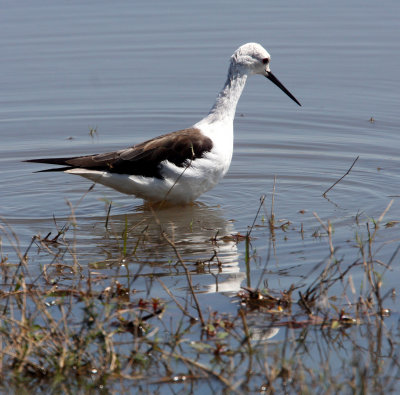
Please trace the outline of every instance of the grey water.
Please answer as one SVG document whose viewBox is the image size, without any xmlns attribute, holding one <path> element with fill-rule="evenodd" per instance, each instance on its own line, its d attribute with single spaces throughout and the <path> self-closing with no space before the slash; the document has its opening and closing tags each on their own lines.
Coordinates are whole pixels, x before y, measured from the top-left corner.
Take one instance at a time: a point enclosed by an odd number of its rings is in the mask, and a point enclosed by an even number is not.
<svg viewBox="0 0 400 395">
<path fill-rule="evenodd" d="M 334 242 L 351 262 L 359 257 L 354 244 L 357 220 L 377 219 L 393 199 L 383 223 L 400 220 L 400 161 L 398 153 L 400 145 L 400 31 L 399 27 L 400 3 L 396 1 L 275 2 L 257 1 L 187 2 L 180 0 L 143 2 L 57 2 L 1 1 L 0 27 L 0 217 L 17 234 L 21 249 L 28 246 L 33 235 L 57 231 L 53 218 L 61 225 L 69 219 L 72 203 L 77 221 L 76 240 L 81 263 L 111 276 L 115 274 L 114 266 L 98 264 L 118 258 L 119 251 L 112 251 L 104 226 L 108 202 L 113 201 L 110 220 L 119 232 L 127 219 L 131 227 L 130 242 L 134 243 L 144 226 L 148 226 L 149 248 L 138 252 L 140 261 L 149 263 L 144 272 L 162 275 L 169 287 L 180 293 L 185 282 L 168 264 L 175 259 L 173 250 L 161 243 L 154 217 L 142 207 L 142 202 L 98 185 L 86 195 L 90 182 L 75 176 L 59 173 L 33 173 L 43 167 L 22 160 L 41 157 L 81 155 L 120 149 L 159 135 L 190 126 L 206 115 L 225 80 L 229 58 L 238 46 L 252 41 L 261 43 L 271 54 L 271 69 L 303 105 L 299 107 L 266 79 L 256 76 L 249 79 L 238 106 L 235 123 L 235 148 L 231 167 L 223 182 L 199 199 L 195 206 L 162 210 L 158 219 L 175 238 L 185 260 L 190 263 L 211 258 L 216 248 L 223 265 L 218 281 L 213 271 L 192 273 L 205 302 L 231 310 L 229 298 L 244 285 L 264 284 L 263 265 L 269 252 L 270 234 L 263 221 L 270 211 L 275 178 L 274 211 L 279 223 L 290 222 L 287 232 L 277 230 L 271 262 L 276 270 L 285 270 L 289 276 L 270 275 L 269 286 L 283 289 L 295 281 L 304 281 L 304 273 L 327 257 L 329 249 L 326 239 L 312 237 L 320 225 L 313 213 L 334 225 Z M 244 265 L 244 245 L 227 238 L 216 246 L 210 240 L 218 233 L 219 237 L 246 233 L 253 222 L 263 194 L 266 198 L 253 230 L 252 248 L 257 249 L 257 258 L 247 274 Z M 400 233 L 396 225 L 381 229 L 379 259 L 387 263 L 397 247 Z M 397 287 L 400 277 L 398 258 L 385 280 L 385 288 Z M 3 254 L 14 256 L 13 244 L 4 234 L 1 239 Z M 344 175 L 358 156 L 352 171 L 323 198 L 322 193 Z M 36 272 L 43 262 L 32 256 L 30 271 Z M 398 313 L 395 303 L 391 308 Z"/>
</svg>

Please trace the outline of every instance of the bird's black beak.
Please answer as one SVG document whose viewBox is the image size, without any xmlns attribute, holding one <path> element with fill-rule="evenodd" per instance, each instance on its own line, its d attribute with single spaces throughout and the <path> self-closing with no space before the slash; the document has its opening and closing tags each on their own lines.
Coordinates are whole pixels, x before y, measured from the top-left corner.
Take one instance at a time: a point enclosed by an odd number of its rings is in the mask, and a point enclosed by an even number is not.
<svg viewBox="0 0 400 395">
<path fill-rule="evenodd" d="M 265 76 L 267 78 L 277 86 L 284 92 L 295 102 L 300 106 L 301 106 L 300 102 L 295 98 L 281 82 L 276 78 L 269 70 Z"/>
</svg>

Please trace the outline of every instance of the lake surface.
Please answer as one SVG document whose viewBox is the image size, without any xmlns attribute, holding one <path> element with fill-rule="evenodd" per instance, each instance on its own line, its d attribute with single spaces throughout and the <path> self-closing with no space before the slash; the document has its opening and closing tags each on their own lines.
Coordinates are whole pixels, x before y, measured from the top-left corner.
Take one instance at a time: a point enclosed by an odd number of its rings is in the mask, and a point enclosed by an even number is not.
<svg viewBox="0 0 400 395">
<path fill-rule="evenodd" d="M 400 119 L 400 32 L 399 25 L 400 5 L 399 1 L 273 2 L 206 1 L 191 3 L 179 0 L 167 2 L 91 2 L 3 1 L 0 17 L 0 215 L 17 235 L 22 250 L 28 246 L 33 235 L 54 232 L 70 219 L 72 203 L 77 225 L 74 236 L 80 263 L 87 270 L 110 276 L 120 276 L 120 250 L 111 248 L 110 234 L 119 235 L 129 226 L 128 248 L 133 248 L 145 232 L 146 239 L 131 265 L 132 270 L 143 263 L 143 285 L 150 274 L 158 275 L 175 294 L 186 292 L 186 279 L 173 264 L 177 259 L 171 246 L 160 239 L 160 226 L 172 235 L 183 258 L 190 266 L 202 303 L 227 311 L 234 310 L 231 299 L 244 285 L 256 286 L 267 282 L 270 288 L 287 289 L 293 282 L 307 284 L 306 273 L 330 254 L 326 237 L 315 237 L 315 231 L 322 229 L 313 212 L 325 222 L 330 219 L 334 227 L 333 241 L 348 262 L 358 260 L 359 252 L 355 246 L 355 234 L 366 230 L 364 223 L 380 216 L 393 198 L 393 203 L 381 224 L 400 220 Z M 225 80 L 229 58 L 237 47 L 249 41 L 260 42 L 271 54 L 271 69 L 303 105 L 298 106 L 268 81 L 257 76 L 249 79 L 237 109 L 235 124 L 235 149 L 231 167 L 226 177 L 218 186 L 201 197 L 195 206 L 162 210 L 155 214 L 143 208 L 142 202 L 97 185 L 87 194 L 90 182 L 75 176 L 59 173 L 32 173 L 45 167 L 21 161 L 32 158 L 81 155 L 120 149 L 164 133 L 188 127 L 206 115 Z M 377 259 L 387 263 L 397 248 L 400 237 L 399 225 L 382 226 L 378 234 Z M 249 272 L 244 265 L 244 243 L 230 236 L 246 233 L 256 216 L 263 194 L 267 197 L 252 231 L 252 247 L 256 252 Z M 275 176 L 274 212 L 279 224 L 291 222 L 285 230 L 277 229 L 270 263 L 271 271 L 266 275 L 264 265 L 271 251 L 269 227 L 264 222 L 271 208 Z M 398 256 L 385 279 L 385 289 L 398 288 L 400 273 Z M 195 264 L 210 259 L 216 253 L 223 266 L 199 270 Z M 2 252 L 11 259 L 15 256 L 12 240 L 2 235 Z M 349 174 L 323 198 L 322 193 L 343 175 L 358 156 L 357 161 Z M 43 263 L 39 257 L 31 256 L 30 269 L 34 274 Z M 398 322 L 398 308 L 393 300 L 391 321 Z M 108 230 L 105 225 L 110 200 L 112 205 Z M 164 289 L 155 287 L 155 294 L 165 298 Z"/>
</svg>

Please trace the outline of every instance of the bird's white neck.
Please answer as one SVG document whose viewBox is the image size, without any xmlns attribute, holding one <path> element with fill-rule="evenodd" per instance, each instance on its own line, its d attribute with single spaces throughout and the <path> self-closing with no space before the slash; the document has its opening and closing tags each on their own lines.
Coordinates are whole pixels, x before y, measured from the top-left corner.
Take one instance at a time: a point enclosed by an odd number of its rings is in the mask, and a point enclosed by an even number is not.
<svg viewBox="0 0 400 395">
<path fill-rule="evenodd" d="M 239 70 L 233 62 L 232 62 L 229 69 L 227 79 L 223 88 L 218 95 L 216 100 L 208 115 L 204 119 L 205 122 L 211 123 L 223 121 L 224 122 L 233 122 L 235 115 L 237 104 L 241 95 L 247 79 L 247 75 Z"/>
</svg>

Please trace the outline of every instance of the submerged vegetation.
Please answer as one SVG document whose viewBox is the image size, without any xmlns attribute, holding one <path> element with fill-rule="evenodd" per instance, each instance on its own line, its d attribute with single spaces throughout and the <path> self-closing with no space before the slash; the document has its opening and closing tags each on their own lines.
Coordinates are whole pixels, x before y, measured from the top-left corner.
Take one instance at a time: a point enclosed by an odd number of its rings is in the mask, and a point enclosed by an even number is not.
<svg viewBox="0 0 400 395">
<path fill-rule="evenodd" d="M 184 393 L 196 392 L 257 393 L 395 393 L 399 384 L 399 328 L 398 311 L 390 311 L 396 300 L 396 289 L 385 287 L 385 281 L 397 259 L 400 246 L 395 248 L 387 261 L 379 260 L 378 253 L 389 244 L 376 241 L 381 230 L 395 225 L 394 221 L 384 222 L 389 206 L 378 219 L 355 220 L 355 237 L 351 242 L 357 250 L 356 256 L 346 257 L 335 244 L 333 223 L 323 221 L 315 214 L 318 230 L 293 227 L 289 220 L 278 222 L 273 209 L 266 210 L 262 199 L 253 223 L 244 234 L 223 234 L 217 229 L 209 230 L 214 236 L 203 241 L 214 252 L 208 257 L 189 259 L 182 252 L 182 240 L 153 212 L 148 216 L 154 220 L 150 238 L 148 221 L 129 222 L 128 216 L 119 219 L 111 215 L 111 203 L 107 201 L 106 212 L 101 228 L 106 259 L 88 258 L 78 239 L 82 231 L 72 208 L 70 218 L 61 226 L 55 220 L 56 234 L 35 235 L 24 251 L 20 246 L 18 236 L 4 220 L 0 226 L 1 240 L 14 248 L 14 252 L 1 250 L 0 354 L 2 387 L 37 392 L 48 389 L 66 392 L 98 390 L 105 393 L 133 389 L 143 392 Z M 286 272 L 270 264 L 276 238 L 292 233 L 301 238 L 313 238 L 326 245 L 326 258 L 312 267 L 307 265 L 300 278 L 286 287 L 270 286 L 267 279 L 273 275 L 284 276 Z M 244 252 L 239 264 L 247 268 L 239 290 L 226 292 L 230 307 L 224 312 L 218 303 L 197 287 L 196 276 L 202 274 L 216 278 L 226 270 L 218 248 L 225 243 L 243 244 Z M 148 268 L 160 257 L 180 281 L 179 287 L 166 283 L 170 277 Z M 263 257 L 254 246 L 258 231 L 268 233 L 268 244 Z M 251 265 L 258 265 L 260 277 L 250 280 Z M 187 230 L 197 225 L 188 217 Z M 218 286 L 207 292 L 219 292 Z"/>
</svg>

